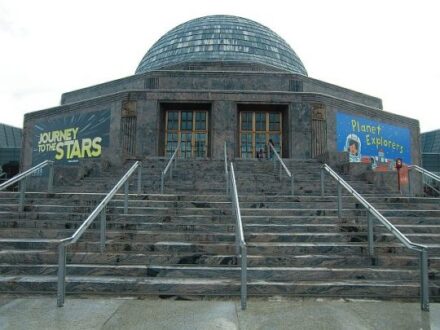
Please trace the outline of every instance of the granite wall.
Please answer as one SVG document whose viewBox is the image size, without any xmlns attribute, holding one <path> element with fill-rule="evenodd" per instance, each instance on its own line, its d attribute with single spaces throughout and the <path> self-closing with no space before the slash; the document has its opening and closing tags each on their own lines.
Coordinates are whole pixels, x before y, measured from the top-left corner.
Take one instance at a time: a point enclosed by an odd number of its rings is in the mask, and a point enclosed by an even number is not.
<svg viewBox="0 0 440 330">
<path fill-rule="evenodd" d="M 260 91 L 271 92 L 275 91 L 294 92 L 305 92 L 326 95 L 379 109 L 383 109 L 381 99 L 301 75 L 283 72 L 233 71 L 176 70 L 165 70 L 163 71 L 154 71 L 144 74 L 135 75 L 62 94 L 61 104 L 68 104 L 112 94 L 123 91 L 150 90 L 179 91 L 183 90 L 202 91 L 210 90 L 215 91 Z M 298 84 L 291 83 L 298 82 Z"/>
</svg>

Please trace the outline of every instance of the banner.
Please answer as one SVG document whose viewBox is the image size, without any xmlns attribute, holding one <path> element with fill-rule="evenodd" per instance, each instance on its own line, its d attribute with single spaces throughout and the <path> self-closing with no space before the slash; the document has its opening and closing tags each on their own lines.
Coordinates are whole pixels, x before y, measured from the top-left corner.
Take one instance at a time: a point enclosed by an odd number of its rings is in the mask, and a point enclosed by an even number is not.
<svg viewBox="0 0 440 330">
<path fill-rule="evenodd" d="M 81 159 L 92 158 L 97 158 L 101 157 L 103 147 L 107 147 L 109 143 L 110 117 L 110 110 L 98 111 L 100 112 L 80 113 L 54 118 L 46 118 L 37 122 L 34 127 L 32 151 L 32 162 L 34 165 L 46 160 L 51 160 L 62 163 L 69 164 L 77 164 Z"/>
<path fill-rule="evenodd" d="M 401 158 L 406 165 L 411 164 L 411 155 L 410 132 L 408 128 L 401 127 L 383 123 L 359 116 L 338 112 L 336 116 L 337 136 L 337 151 L 345 151 L 349 153 L 350 162 L 357 162 L 372 163 L 372 168 L 392 169 L 396 158 Z"/>
</svg>

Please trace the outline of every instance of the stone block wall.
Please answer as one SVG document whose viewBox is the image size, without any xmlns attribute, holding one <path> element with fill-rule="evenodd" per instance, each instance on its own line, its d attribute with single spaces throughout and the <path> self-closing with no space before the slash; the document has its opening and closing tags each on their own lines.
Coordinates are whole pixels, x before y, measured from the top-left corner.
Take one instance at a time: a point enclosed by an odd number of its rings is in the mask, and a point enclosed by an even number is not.
<svg viewBox="0 0 440 330">
<path fill-rule="evenodd" d="M 154 71 L 144 74 L 135 75 L 62 94 L 61 104 L 68 104 L 117 93 L 122 91 L 149 90 L 179 91 L 183 90 L 202 91 L 206 90 L 219 91 L 255 91 L 278 92 L 305 92 L 326 95 L 361 104 L 378 109 L 382 109 L 381 99 L 301 75 L 282 72 L 234 71 L 172 70 Z M 296 91 L 292 89 L 292 81 L 297 81 L 301 83 Z"/>
</svg>

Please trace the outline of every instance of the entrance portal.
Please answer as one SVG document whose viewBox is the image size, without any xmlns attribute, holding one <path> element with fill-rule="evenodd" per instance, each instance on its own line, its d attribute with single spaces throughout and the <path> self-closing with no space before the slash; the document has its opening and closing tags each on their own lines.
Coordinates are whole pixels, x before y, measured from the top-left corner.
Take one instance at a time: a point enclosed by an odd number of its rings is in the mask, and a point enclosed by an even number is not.
<svg viewBox="0 0 440 330">
<path fill-rule="evenodd" d="M 282 156 L 282 111 L 240 111 L 240 128 L 239 126 L 240 152 L 241 158 L 257 158 L 257 153 L 262 154 L 265 158 L 267 155 L 267 145 L 271 140 L 278 153 Z"/>
<path fill-rule="evenodd" d="M 204 158 L 208 156 L 208 111 L 202 110 L 168 110 L 165 114 L 165 154 L 168 158 L 173 154 L 179 142 L 181 143 L 180 154 L 180 158 Z"/>
</svg>

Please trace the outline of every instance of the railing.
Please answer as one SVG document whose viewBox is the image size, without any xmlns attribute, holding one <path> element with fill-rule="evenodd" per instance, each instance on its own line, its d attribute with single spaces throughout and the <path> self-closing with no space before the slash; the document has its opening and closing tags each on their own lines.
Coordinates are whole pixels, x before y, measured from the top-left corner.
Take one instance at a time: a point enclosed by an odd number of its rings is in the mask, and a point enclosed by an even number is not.
<svg viewBox="0 0 440 330">
<path fill-rule="evenodd" d="M 228 168 L 227 159 L 228 161 L 227 154 L 227 145 L 225 141 L 224 146 L 224 165 L 225 171 L 226 189 L 226 195 L 230 194 L 229 193 L 229 177 Z"/>
<path fill-rule="evenodd" d="M 415 165 L 411 165 L 409 166 L 408 167 L 409 171 L 414 170 L 422 174 L 422 180 L 424 184 L 425 184 L 434 191 L 438 194 L 440 195 L 440 190 L 433 186 L 433 185 L 429 184 L 425 178 L 426 177 L 439 183 L 440 183 L 440 176 L 437 175 L 419 166 Z M 410 173 L 408 173 L 408 183 L 409 185 L 408 190 L 410 195 L 412 195 L 412 188 L 410 176 Z"/>
<path fill-rule="evenodd" d="M 419 252 L 420 264 L 421 309 L 424 311 L 429 311 L 429 293 L 428 270 L 428 254 L 427 247 L 423 245 L 413 243 L 405 236 L 393 225 L 376 209 L 367 201 L 333 170 L 325 163 L 321 168 L 321 196 L 324 196 L 324 178 L 325 172 L 329 173 L 331 177 L 337 181 L 338 201 L 338 217 L 341 218 L 342 208 L 342 200 L 341 191 L 343 187 L 365 207 L 367 211 L 368 252 L 370 256 L 374 256 L 374 227 L 373 216 L 406 247 L 411 250 Z"/>
<path fill-rule="evenodd" d="M 66 252 L 67 246 L 76 242 L 96 218 L 100 215 L 100 247 L 101 253 L 105 251 L 106 233 L 106 209 L 107 205 L 112 199 L 120 188 L 124 185 L 124 214 L 128 214 L 128 180 L 135 171 L 138 170 L 137 191 L 141 193 L 141 173 L 142 169 L 140 161 L 137 161 L 125 174 L 92 212 L 88 217 L 75 232 L 72 236 L 62 239 L 2 239 L 2 242 L 23 243 L 41 243 L 58 244 L 58 264 L 57 287 L 57 306 L 61 308 L 64 304 L 65 296 L 66 258 Z"/>
<path fill-rule="evenodd" d="M 280 165 L 279 166 L 279 179 L 281 182 L 282 174 L 282 168 L 290 179 L 291 183 L 291 194 L 294 195 L 294 176 L 287 167 L 282 159 L 271 143 L 268 143 L 269 149 L 269 154 L 271 151 L 274 153 L 275 157 L 273 157 L 274 170 L 276 170 L 276 162 L 278 161 Z"/>
<path fill-rule="evenodd" d="M 174 160 L 174 166 L 176 169 L 177 165 L 177 154 L 180 148 L 180 142 L 179 142 L 173 154 L 169 160 L 165 168 L 164 169 L 161 174 L 161 194 L 165 193 L 164 192 L 164 185 L 165 177 L 168 171 L 170 172 L 170 180 L 172 180 L 172 164 Z"/>
<path fill-rule="evenodd" d="M 231 188 L 230 190 L 233 210 L 235 214 L 236 221 L 235 228 L 235 252 L 237 256 L 237 259 L 240 259 L 241 279 L 241 306 L 242 310 L 246 310 L 247 300 L 247 247 L 244 235 L 242 222 L 239 202 L 234 169 L 232 161 L 231 163 L 230 174 Z"/>
<path fill-rule="evenodd" d="M 62 307 L 64 303 L 65 293 L 66 260 L 66 248 L 77 241 L 96 218 L 100 214 L 100 249 L 102 253 L 105 249 L 106 233 L 106 207 L 107 205 L 115 195 L 120 188 L 124 185 L 124 214 L 128 214 L 128 180 L 134 172 L 138 169 L 138 194 L 141 190 L 140 183 L 141 173 L 142 169 L 140 161 L 137 161 L 126 173 L 93 211 L 89 216 L 75 232 L 71 237 L 61 240 L 57 250 L 59 251 L 58 258 L 58 278 L 57 303 L 58 307 Z"/>
<path fill-rule="evenodd" d="M 42 169 L 47 166 L 49 166 L 48 185 L 48 193 L 53 193 L 53 178 L 54 174 L 53 167 L 53 161 L 47 160 L 29 169 L 24 172 L 18 174 L 0 185 L 0 191 L 14 184 L 20 182 L 19 208 L 19 212 L 23 211 L 24 204 L 25 200 L 26 186 L 27 178 L 34 173 Z"/>
</svg>

